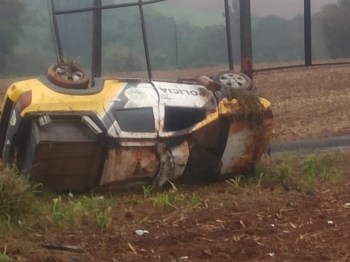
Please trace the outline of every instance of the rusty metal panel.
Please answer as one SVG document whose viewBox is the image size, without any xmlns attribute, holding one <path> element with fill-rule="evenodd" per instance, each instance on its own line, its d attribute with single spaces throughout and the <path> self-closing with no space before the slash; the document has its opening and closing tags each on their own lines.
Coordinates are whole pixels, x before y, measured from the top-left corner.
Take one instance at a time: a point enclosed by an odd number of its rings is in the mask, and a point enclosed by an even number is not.
<svg viewBox="0 0 350 262">
<path fill-rule="evenodd" d="M 123 148 L 111 149 L 108 153 L 105 162 L 100 184 L 101 185 L 113 182 L 121 182 L 130 180 L 134 180 L 146 178 L 153 178 L 157 175 L 159 163 L 156 148 L 152 147 L 121 147 Z"/>
<path fill-rule="evenodd" d="M 230 125 L 230 129 L 226 147 L 222 159 L 223 165 L 221 170 L 222 174 L 231 173 L 240 161 L 242 161 L 242 158 L 246 158 L 244 160 L 246 163 L 249 157 L 245 155 L 247 144 L 251 143 L 252 137 L 252 131 L 241 123 L 233 123 Z"/>
<path fill-rule="evenodd" d="M 158 153 L 160 158 L 159 169 L 157 176 L 154 181 L 154 184 L 158 186 L 163 186 L 167 181 L 173 177 L 174 177 L 174 160 L 172 155 L 165 144 L 164 143 L 161 143 L 157 144 L 157 151 Z"/>
<path fill-rule="evenodd" d="M 223 165 L 221 171 L 222 174 L 229 174 L 244 170 L 255 164 L 259 159 L 266 149 L 272 135 L 273 125 L 273 119 L 271 115 L 271 118 L 268 110 L 265 119 L 261 122 L 253 122 L 248 120 L 242 121 L 231 121 L 227 144 L 222 159 Z"/>
<path fill-rule="evenodd" d="M 189 145 L 187 141 L 184 141 L 183 143 L 177 146 L 175 146 L 170 149 L 174 160 L 174 177 L 170 179 L 176 179 L 180 177 L 184 172 L 189 156 Z"/>
</svg>

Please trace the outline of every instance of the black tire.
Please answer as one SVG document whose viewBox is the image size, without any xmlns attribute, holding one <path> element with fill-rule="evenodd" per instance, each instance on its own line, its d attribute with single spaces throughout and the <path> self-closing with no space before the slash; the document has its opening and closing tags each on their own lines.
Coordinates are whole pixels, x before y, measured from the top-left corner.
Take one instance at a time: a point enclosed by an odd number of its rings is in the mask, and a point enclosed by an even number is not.
<svg viewBox="0 0 350 262">
<path fill-rule="evenodd" d="M 253 81 L 246 75 L 242 73 L 238 72 L 230 71 L 219 71 L 213 78 L 214 82 L 230 89 L 234 89 L 243 90 L 253 91 L 254 89 Z"/>
<path fill-rule="evenodd" d="M 89 83 L 90 77 L 82 70 L 77 67 L 74 68 L 75 72 L 79 78 L 78 80 L 68 79 L 63 78 L 63 77 L 58 74 L 57 73 L 57 69 L 61 66 L 57 64 L 53 64 L 55 65 L 50 66 L 48 70 L 47 76 L 48 80 L 52 82 L 54 84 L 60 87 L 70 89 L 87 89 L 89 85 Z"/>
</svg>

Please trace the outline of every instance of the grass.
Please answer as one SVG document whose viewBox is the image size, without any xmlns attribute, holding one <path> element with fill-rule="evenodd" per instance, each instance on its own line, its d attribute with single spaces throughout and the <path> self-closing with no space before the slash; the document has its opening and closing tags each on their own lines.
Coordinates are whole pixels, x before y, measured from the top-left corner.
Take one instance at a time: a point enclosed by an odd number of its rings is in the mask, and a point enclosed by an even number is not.
<svg viewBox="0 0 350 262">
<path fill-rule="evenodd" d="M 83 196 L 76 198 L 57 196 L 59 197 L 53 199 L 52 211 L 49 215 L 49 221 L 53 223 L 56 228 L 62 230 L 68 229 L 70 230 L 74 229 L 78 229 L 84 224 L 89 223 L 93 223 L 102 229 L 109 228 L 112 218 L 112 202 L 108 198 L 107 200 L 102 196 L 97 196 L 94 195 L 90 196 Z"/>
<path fill-rule="evenodd" d="M 35 185 L 31 185 L 25 181 L 25 180 L 18 176 L 15 169 L 5 170 L 0 177 L 0 223 L 7 223 L 11 224 L 16 223 L 24 219 L 30 214 L 37 213 L 38 209 L 32 204 L 35 203 L 39 194 L 42 193 L 40 184 Z"/>
<path fill-rule="evenodd" d="M 285 155 L 275 158 L 272 162 L 269 160 L 262 161 L 256 166 L 255 176 L 251 177 L 246 177 L 238 176 L 226 181 L 231 188 L 231 192 L 236 195 L 240 195 L 243 191 L 249 195 L 257 191 L 257 189 L 274 189 L 278 188 L 289 191 L 292 190 L 301 191 L 316 190 L 317 185 L 327 183 L 334 184 L 338 181 L 339 173 L 337 170 L 337 153 L 331 153 L 329 154 L 317 154 L 306 156 L 302 156 L 283 154 Z"/>
<path fill-rule="evenodd" d="M 193 209 L 205 206 L 205 202 L 201 196 L 197 192 L 190 193 L 184 192 L 178 189 L 174 184 L 169 181 L 171 188 L 170 190 L 158 191 L 152 186 L 143 187 L 143 197 L 146 202 L 149 200 L 154 208 L 178 210 L 180 208 Z"/>
<path fill-rule="evenodd" d="M 41 185 L 31 185 L 16 174 L 15 170 L 6 170 L 0 177 L 0 216 L 1 228 L 10 228 L 15 225 L 23 225 L 30 221 L 30 216 L 40 216 L 45 218 L 39 222 L 47 228 L 59 230 L 70 230 L 75 229 L 86 223 L 91 223 L 102 229 L 108 228 L 111 224 L 112 212 L 117 199 L 111 196 L 93 195 L 72 196 L 71 192 L 68 196 L 60 195 L 53 195 L 43 191 Z M 339 176 L 335 166 L 337 158 L 335 154 L 328 154 L 303 156 L 284 155 L 273 160 L 273 162 L 263 161 L 257 166 L 255 176 L 248 177 L 238 176 L 226 181 L 230 192 L 236 195 L 242 191 L 253 190 L 257 188 L 292 186 L 304 189 L 311 189 L 321 182 L 335 183 Z M 127 206 L 144 205 L 148 204 L 157 209 L 192 209 L 206 206 L 205 201 L 206 197 L 211 194 L 211 186 L 197 188 L 195 193 L 179 187 L 169 181 L 170 190 L 157 189 L 153 186 L 143 186 L 141 194 L 128 194 L 124 196 L 123 205 Z"/>
<path fill-rule="evenodd" d="M 315 154 L 307 156 L 289 155 L 285 154 L 284 156 L 276 158 L 272 164 L 263 163 L 259 166 L 258 170 L 264 177 L 262 184 L 266 186 L 273 185 L 279 185 L 283 187 L 291 187 L 295 189 L 306 189 L 304 190 L 314 189 L 317 184 L 326 182 L 335 183 L 339 176 L 336 168 L 337 162 L 337 153 L 331 153 L 329 154 Z"/>
<path fill-rule="evenodd" d="M 102 231 L 113 229 L 113 219 L 116 214 L 122 212 L 132 213 L 136 210 L 154 210 L 165 214 L 174 213 L 184 213 L 199 209 L 219 208 L 232 206 L 235 201 L 241 198 L 260 193 L 265 189 L 286 189 L 317 190 L 317 186 L 321 183 L 335 183 L 339 177 L 336 167 L 338 157 L 336 153 L 330 154 L 303 156 L 284 155 L 271 161 L 261 161 L 257 167 L 255 176 L 246 177 L 240 176 L 227 180 L 226 183 L 213 184 L 199 187 L 182 187 L 169 182 L 168 189 L 159 189 L 152 186 L 144 186 L 141 190 L 132 193 L 112 195 L 98 195 L 94 194 L 75 196 L 71 193 L 67 195 L 57 195 L 44 191 L 40 185 L 34 185 L 30 184 L 17 175 L 15 170 L 4 171 L 0 176 L 0 199 L 1 219 L 0 230 L 2 234 L 0 238 L 4 244 L 0 253 L 0 261 L 12 261 L 12 256 L 5 244 L 11 238 L 21 239 L 34 234 L 65 234 L 83 231 L 87 227 Z M 142 219 L 132 220 L 137 228 L 146 226 L 150 223 L 154 223 L 151 214 L 145 214 Z M 117 224 L 118 230 L 123 230 L 123 225 Z"/>
<path fill-rule="evenodd" d="M 93 224 L 102 229 L 109 228 L 112 220 L 112 208 L 114 205 L 112 199 L 113 198 L 95 195 L 74 197 L 71 193 L 67 196 L 57 195 L 44 191 L 41 184 L 30 184 L 17 174 L 16 169 L 2 171 L 0 177 L 0 232 L 4 236 L 25 234 L 35 229 L 51 231 L 78 230 L 85 224 Z"/>
<path fill-rule="evenodd" d="M 12 262 L 13 260 L 7 253 L 7 246 L 5 246 L 3 252 L 0 252 L 0 262 Z"/>
</svg>

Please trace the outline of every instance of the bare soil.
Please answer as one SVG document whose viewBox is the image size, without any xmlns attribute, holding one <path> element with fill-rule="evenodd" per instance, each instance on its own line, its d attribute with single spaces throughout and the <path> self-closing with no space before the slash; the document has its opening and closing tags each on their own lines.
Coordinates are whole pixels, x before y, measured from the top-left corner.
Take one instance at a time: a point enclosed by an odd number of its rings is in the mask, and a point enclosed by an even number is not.
<svg viewBox="0 0 350 262">
<path fill-rule="evenodd" d="M 188 210 L 162 209 L 140 203 L 127 204 L 132 193 L 117 194 L 119 204 L 114 207 L 112 226 L 106 231 L 87 224 L 77 231 L 55 233 L 43 230 L 29 234 L 25 239 L 12 239 L 9 247 L 17 261 L 44 261 L 48 262 L 71 261 L 251 261 L 350 261 L 350 172 L 349 151 L 338 155 L 337 166 L 340 178 L 336 185 L 323 184 L 313 191 L 286 191 L 280 188 L 258 188 L 250 193 L 232 194 L 227 183 L 216 184 L 205 188 L 206 196 L 205 207 Z M 350 87 L 349 67 L 291 71 L 257 75 L 255 81 L 260 93 L 271 101 L 275 117 L 275 140 L 279 141 L 338 134 L 350 133 L 349 115 Z M 81 249 L 80 253 L 47 250 L 39 247 L 39 242 L 46 242 L 77 246 Z M 180 75 L 185 77 L 211 73 L 212 69 L 158 73 L 162 77 Z M 0 80 L 0 92 L 4 93 L 4 88 L 13 80 Z M 136 229 L 148 230 L 149 234 L 139 236 L 134 233 Z M 186 190 L 190 195 L 204 188 L 191 188 Z"/>
</svg>

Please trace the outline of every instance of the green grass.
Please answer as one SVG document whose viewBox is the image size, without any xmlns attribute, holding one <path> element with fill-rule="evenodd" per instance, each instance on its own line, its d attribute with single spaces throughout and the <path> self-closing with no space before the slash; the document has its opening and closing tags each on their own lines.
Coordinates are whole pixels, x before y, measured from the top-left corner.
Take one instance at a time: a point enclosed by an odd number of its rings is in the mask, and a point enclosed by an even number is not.
<svg viewBox="0 0 350 262">
<path fill-rule="evenodd" d="M 327 155 L 319 156 L 315 155 L 311 155 L 304 159 L 302 163 L 302 167 L 303 173 L 307 182 L 310 186 L 314 186 L 317 180 L 322 180 L 326 182 L 330 182 L 335 183 L 339 175 L 335 169 L 334 165 L 335 161 L 334 155 L 328 154 Z"/>
<path fill-rule="evenodd" d="M 5 246 L 3 251 L 1 252 L 0 253 L 0 262 L 10 262 L 14 261 L 7 253 L 7 246 Z"/>
<path fill-rule="evenodd" d="M 172 209 L 176 210 L 180 208 L 189 209 L 193 209 L 205 206 L 205 202 L 201 196 L 198 193 L 194 192 L 191 194 L 178 189 L 174 184 L 169 181 L 168 183 L 171 185 L 171 190 L 166 191 L 157 192 L 154 187 L 143 187 L 143 195 L 146 202 L 150 200 L 154 208 L 167 209 Z"/>
<path fill-rule="evenodd" d="M 40 184 L 34 185 L 29 184 L 21 177 L 19 177 L 15 169 L 3 171 L 0 176 L 0 223 L 15 224 L 19 223 L 20 220 L 25 220 L 28 214 L 38 213 L 38 208 L 32 203 L 36 203 L 38 195 L 42 193 L 42 189 Z"/>
<path fill-rule="evenodd" d="M 267 186 L 272 185 L 291 186 L 295 188 L 308 189 L 314 189 L 317 183 L 324 183 L 326 182 L 335 183 L 339 176 L 336 167 L 336 153 L 332 153 L 328 154 L 315 154 L 307 156 L 301 156 L 285 154 L 281 157 L 276 158 L 271 164 L 264 163 L 259 165 L 257 169 L 264 177 L 262 184 Z"/>
<path fill-rule="evenodd" d="M 78 229 L 83 224 L 89 223 L 93 223 L 102 229 L 109 228 L 112 218 L 112 208 L 113 204 L 110 199 L 106 199 L 102 196 L 90 195 L 92 196 L 83 196 L 76 198 L 67 197 L 63 198 L 59 196 L 53 199 L 52 210 L 48 217 L 49 221 L 53 223 L 56 228 L 61 230 L 68 229 Z"/>
</svg>

